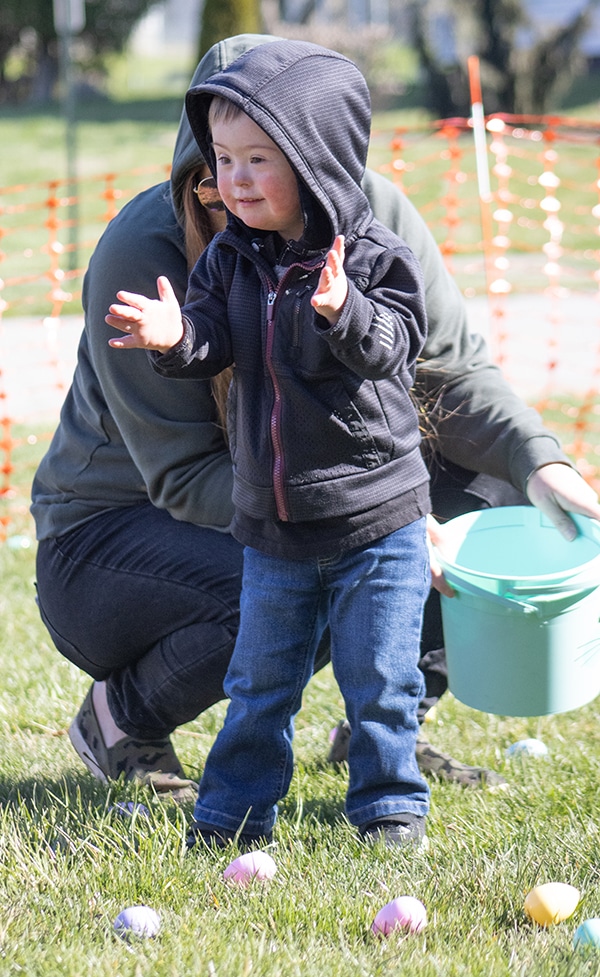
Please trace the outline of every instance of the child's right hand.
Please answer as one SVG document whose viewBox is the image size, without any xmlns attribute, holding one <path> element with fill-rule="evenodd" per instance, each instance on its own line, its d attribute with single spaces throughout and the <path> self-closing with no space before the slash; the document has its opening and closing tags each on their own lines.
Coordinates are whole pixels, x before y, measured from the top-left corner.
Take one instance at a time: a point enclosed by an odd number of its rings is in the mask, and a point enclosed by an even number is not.
<svg viewBox="0 0 600 977">
<path fill-rule="evenodd" d="M 435 551 L 436 547 L 440 548 L 443 546 L 444 538 L 447 532 L 442 524 L 441 526 L 430 513 L 427 517 L 427 541 L 429 550 L 432 587 L 441 594 L 451 598 L 455 596 L 455 592 L 445 578 L 440 564 Z"/>
<path fill-rule="evenodd" d="M 165 277 L 158 277 L 157 284 L 159 299 L 153 300 L 139 294 L 122 291 L 117 292 L 117 299 L 124 304 L 112 304 L 105 319 L 108 324 L 128 334 L 124 337 L 109 339 L 109 346 L 116 348 L 143 348 L 165 353 L 180 341 L 184 332 L 180 307 L 169 280 Z"/>
<path fill-rule="evenodd" d="M 322 269 L 317 287 L 311 299 L 311 304 L 319 314 L 328 320 L 330 326 L 336 325 L 340 318 L 342 309 L 348 295 L 348 283 L 343 267 L 345 252 L 345 241 L 343 235 L 338 235 L 334 240 L 333 244 L 327 255 L 325 265 Z"/>
</svg>

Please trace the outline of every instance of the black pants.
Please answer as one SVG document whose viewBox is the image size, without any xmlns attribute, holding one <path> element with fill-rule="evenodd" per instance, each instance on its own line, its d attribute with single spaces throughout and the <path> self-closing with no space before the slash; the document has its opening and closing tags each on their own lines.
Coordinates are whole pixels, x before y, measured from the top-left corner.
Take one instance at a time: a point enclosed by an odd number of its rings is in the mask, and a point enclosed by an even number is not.
<svg viewBox="0 0 600 977">
<path fill-rule="evenodd" d="M 109 705 L 116 723 L 127 734 L 147 739 L 164 736 L 194 718 L 224 697 L 222 684 L 233 649 L 238 626 L 243 548 L 229 535 L 179 522 L 149 503 L 106 511 L 63 537 L 39 542 L 37 558 L 37 588 L 40 613 L 59 652 L 95 679 L 106 680 Z M 507 484 L 454 467 L 434 468 L 432 479 L 433 512 L 440 521 L 482 507 L 523 503 L 524 498 Z M 420 717 L 448 687 L 438 593 L 432 591 L 425 608 L 421 666 L 427 684 Z M 322 642 L 316 666 L 317 670 L 329 661 L 328 643 Z"/>
</svg>

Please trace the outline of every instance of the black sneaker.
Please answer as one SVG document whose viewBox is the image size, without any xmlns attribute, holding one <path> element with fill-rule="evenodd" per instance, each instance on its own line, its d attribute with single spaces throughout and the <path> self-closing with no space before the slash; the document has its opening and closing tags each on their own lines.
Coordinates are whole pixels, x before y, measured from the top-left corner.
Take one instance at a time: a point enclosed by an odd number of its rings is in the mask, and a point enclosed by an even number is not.
<svg viewBox="0 0 600 977">
<path fill-rule="evenodd" d="M 272 843 L 272 833 L 257 835 L 242 832 L 240 833 L 234 832 L 205 823 L 196 821 L 192 825 L 186 841 L 186 846 L 189 851 L 200 841 L 210 848 L 223 849 L 233 844 L 237 844 L 238 849 L 243 852 L 256 850 Z"/>
<path fill-rule="evenodd" d="M 359 834 L 364 840 L 374 842 L 384 842 L 386 846 L 392 848 L 413 846 L 418 850 L 426 850 L 429 844 L 425 831 L 426 817 L 405 813 L 384 818 L 378 819 L 359 828 Z"/>
<path fill-rule="evenodd" d="M 105 783 L 121 779 L 152 788 L 158 795 L 167 795 L 178 803 L 193 801 L 197 793 L 198 785 L 187 778 L 174 750 L 170 737 L 149 741 L 126 736 L 111 747 L 107 747 L 101 732 L 93 703 L 91 687 L 77 715 L 69 728 L 69 738 L 80 758 L 95 778 Z"/>
</svg>

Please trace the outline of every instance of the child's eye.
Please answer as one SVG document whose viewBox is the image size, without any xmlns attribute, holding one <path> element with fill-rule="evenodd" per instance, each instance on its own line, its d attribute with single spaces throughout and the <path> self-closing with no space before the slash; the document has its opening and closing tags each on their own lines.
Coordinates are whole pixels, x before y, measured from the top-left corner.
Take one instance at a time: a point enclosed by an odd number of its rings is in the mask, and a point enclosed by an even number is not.
<svg viewBox="0 0 600 977">
<path fill-rule="evenodd" d="M 250 162 L 253 163 L 258 163 L 263 162 L 264 158 L 260 156 L 254 156 L 250 157 Z"/>
<path fill-rule="evenodd" d="M 220 165 L 224 165 L 230 162 L 230 158 L 223 154 L 221 154 L 216 157 L 217 164 Z"/>
</svg>

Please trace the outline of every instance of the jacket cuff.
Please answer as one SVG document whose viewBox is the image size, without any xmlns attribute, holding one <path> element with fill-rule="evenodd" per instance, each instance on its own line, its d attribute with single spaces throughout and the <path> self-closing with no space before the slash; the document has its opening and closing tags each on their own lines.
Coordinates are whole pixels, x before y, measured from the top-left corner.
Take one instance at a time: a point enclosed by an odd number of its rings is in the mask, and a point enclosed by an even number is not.
<svg viewBox="0 0 600 977">
<path fill-rule="evenodd" d="M 184 314 L 182 317 L 183 335 L 179 342 L 165 354 L 151 350 L 147 352 L 154 370 L 161 375 L 170 376 L 176 373 L 191 361 L 193 352 L 193 342 L 194 338 L 192 325 L 189 319 Z"/>
<path fill-rule="evenodd" d="M 532 474 L 540 468 L 553 463 L 564 464 L 572 468 L 576 467 L 566 455 L 555 438 L 549 433 L 531 438 L 522 444 L 515 453 L 511 461 L 511 482 L 525 494 L 528 481 Z"/>
</svg>

